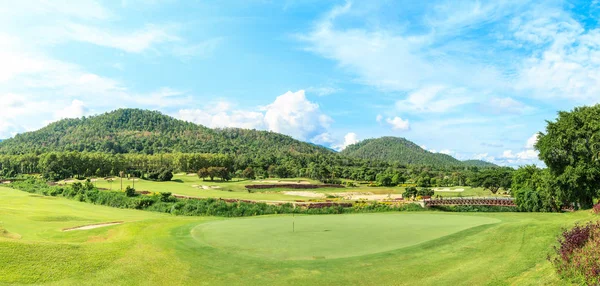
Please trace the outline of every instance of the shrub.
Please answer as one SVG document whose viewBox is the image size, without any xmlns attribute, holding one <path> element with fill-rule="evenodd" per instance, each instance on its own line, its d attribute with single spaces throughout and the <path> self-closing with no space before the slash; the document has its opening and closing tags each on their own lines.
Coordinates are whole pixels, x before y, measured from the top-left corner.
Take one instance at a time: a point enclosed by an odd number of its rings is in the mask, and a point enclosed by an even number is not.
<svg viewBox="0 0 600 286">
<path fill-rule="evenodd" d="M 596 214 L 600 214 L 600 201 L 598 204 L 594 205 L 593 209 L 592 210 L 593 213 Z"/>
<path fill-rule="evenodd" d="M 426 196 L 430 197 L 434 195 L 434 190 L 427 188 L 423 188 L 417 191 L 417 195 L 422 197 Z"/>
<path fill-rule="evenodd" d="M 418 191 L 416 187 L 407 187 L 404 193 L 403 192 L 403 197 L 408 198 L 416 197 L 418 195 Z"/>
<path fill-rule="evenodd" d="M 570 230 L 566 230 L 558 237 L 558 245 L 554 247 L 554 254 L 548 257 L 560 276 L 577 284 L 594 285 L 600 285 L 600 221 L 597 222 L 591 222 L 585 225 L 577 225 Z"/>
<path fill-rule="evenodd" d="M 159 181 L 170 181 L 173 177 L 173 175 L 172 170 L 165 168 L 166 169 L 162 169 L 149 172 L 145 175 L 148 180 Z"/>
<path fill-rule="evenodd" d="M 136 196 L 135 189 L 131 188 L 133 187 L 127 186 L 125 190 L 125 193 L 127 197 L 132 197 Z"/>
</svg>

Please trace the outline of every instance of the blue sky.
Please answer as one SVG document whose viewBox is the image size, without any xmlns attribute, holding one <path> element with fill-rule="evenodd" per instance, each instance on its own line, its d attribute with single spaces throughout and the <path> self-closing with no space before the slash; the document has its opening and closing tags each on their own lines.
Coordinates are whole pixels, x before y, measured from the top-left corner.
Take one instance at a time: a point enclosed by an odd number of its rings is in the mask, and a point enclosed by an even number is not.
<svg viewBox="0 0 600 286">
<path fill-rule="evenodd" d="M 7 138 L 21 132 L 35 130 L 58 119 L 92 115 L 122 107 L 155 109 L 179 118 L 212 127 L 240 127 L 270 130 L 338 149 L 362 139 L 384 136 L 404 137 L 435 152 L 447 153 L 461 159 L 481 159 L 512 166 L 539 162 L 532 147 L 536 132 L 543 130 L 547 119 L 555 119 L 557 111 L 598 103 L 600 98 L 600 3 L 596 1 L 359 1 L 162 1 L 158 0 L 88 1 L 57 1 L 15 1 L 0 7 L 0 125 L 0 138 Z"/>
</svg>

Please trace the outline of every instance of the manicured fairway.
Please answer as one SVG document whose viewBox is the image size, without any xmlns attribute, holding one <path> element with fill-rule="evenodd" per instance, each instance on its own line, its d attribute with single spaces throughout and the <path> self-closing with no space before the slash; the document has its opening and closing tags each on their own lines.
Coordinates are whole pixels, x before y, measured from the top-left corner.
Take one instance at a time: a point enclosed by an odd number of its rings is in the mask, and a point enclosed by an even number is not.
<svg viewBox="0 0 600 286">
<path fill-rule="evenodd" d="M 436 212 L 311 216 L 295 217 L 299 233 L 289 234 L 292 216 L 275 216 L 252 218 L 179 217 L 162 214 L 97 206 L 65 199 L 35 196 L 0 186 L 0 284 L 95 285 L 436 285 L 564 285 L 545 258 L 560 229 L 594 217 L 587 211 L 567 214 L 489 213 L 460 214 Z M 123 220 L 123 224 L 93 229 L 63 232 L 63 228 Z M 224 238 L 223 245 L 214 243 L 217 233 L 232 235 Z M 272 252 L 273 248 L 282 249 L 289 248 L 285 257 Z M 202 230 L 211 233 L 206 240 L 198 236 Z M 261 249 L 253 250 L 248 247 L 257 244 Z M 420 228 L 419 233 L 409 231 Z"/>
<path fill-rule="evenodd" d="M 462 216 L 450 214 L 435 214 L 399 213 L 397 214 L 370 214 L 315 216 L 289 216 L 249 218 L 202 224 L 191 232 L 194 238 L 211 246 L 233 253 L 239 253 L 271 259 L 295 260 L 300 259 L 325 259 L 358 256 L 388 251 L 414 245 L 480 225 L 500 222 L 500 220 L 484 217 Z"/>
</svg>

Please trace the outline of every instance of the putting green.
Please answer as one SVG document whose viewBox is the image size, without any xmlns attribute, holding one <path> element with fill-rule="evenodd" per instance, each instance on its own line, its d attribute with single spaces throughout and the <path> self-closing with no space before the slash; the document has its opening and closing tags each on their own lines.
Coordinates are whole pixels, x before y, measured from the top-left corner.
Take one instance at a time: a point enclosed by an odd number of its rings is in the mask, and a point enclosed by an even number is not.
<svg viewBox="0 0 600 286">
<path fill-rule="evenodd" d="M 229 220 L 202 224 L 192 229 L 192 236 L 198 241 L 227 252 L 274 259 L 287 260 L 329 259 L 358 256 L 389 251 L 425 242 L 480 225 L 497 223 L 501 220 L 486 217 L 445 214 L 387 214 L 322 215 L 318 216 L 288 216 L 264 217 Z M 295 232 L 291 231 L 295 224 Z"/>
</svg>

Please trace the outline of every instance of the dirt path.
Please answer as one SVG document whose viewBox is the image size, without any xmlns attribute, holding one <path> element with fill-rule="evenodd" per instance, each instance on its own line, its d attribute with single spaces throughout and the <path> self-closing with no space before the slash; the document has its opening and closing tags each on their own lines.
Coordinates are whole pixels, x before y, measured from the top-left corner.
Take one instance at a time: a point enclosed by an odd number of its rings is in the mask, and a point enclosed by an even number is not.
<svg viewBox="0 0 600 286">
<path fill-rule="evenodd" d="M 62 231 L 84 230 L 94 229 L 96 228 L 105 227 L 114 225 L 118 225 L 124 223 L 123 221 L 117 221 L 119 222 L 114 222 L 100 223 L 82 226 L 62 229 L 64 230 Z"/>
</svg>

